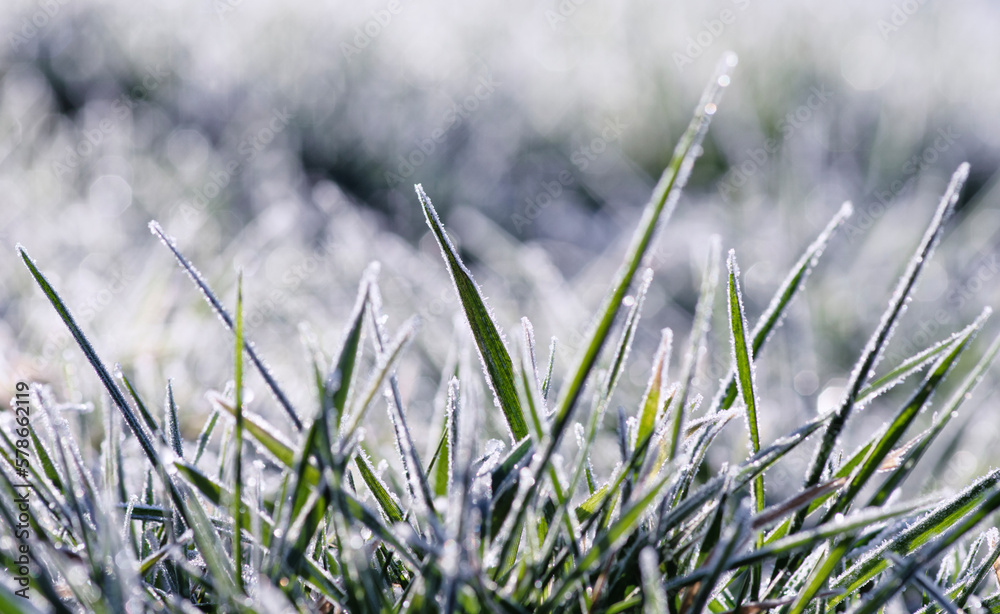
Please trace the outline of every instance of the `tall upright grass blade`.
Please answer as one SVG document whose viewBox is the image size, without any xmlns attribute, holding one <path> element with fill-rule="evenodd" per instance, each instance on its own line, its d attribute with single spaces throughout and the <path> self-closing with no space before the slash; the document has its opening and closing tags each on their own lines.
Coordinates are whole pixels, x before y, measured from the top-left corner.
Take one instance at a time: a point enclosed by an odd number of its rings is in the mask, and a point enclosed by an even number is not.
<svg viewBox="0 0 1000 614">
<path fill-rule="evenodd" d="M 62 300 L 22 246 L 18 245 L 19 254 L 32 275 L 51 303 L 75 339 L 137 439 L 145 455 L 155 469 L 162 470 L 164 466 L 152 441 L 143 428 L 138 418 L 131 408 L 110 374 Z M 167 486 L 176 505 L 182 507 L 182 497 L 171 480 L 167 477 Z"/>
<path fill-rule="evenodd" d="M 748 345 L 746 320 L 739 279 L 740 273 L 734 250 L 730 250 L 727 261 L 728 277 L 728 294 L 729 316 L 733 360 L 737 370 L 737 379 L 738 389 L 743 400 L 752 453 L 756 455 L 760 450 L 760 440 L 758 430 L 757 401 L 753 362 L 754 358 Z M 755 513 L 759 514 L 763 512 L 765 505 L 764 478 L 762 473 L 756 476 L 753 481 L 752 496 Z M 750 592 L 750 600 L 756 602 L 759 598 L 761 575 L 761 568 L 754 565 L 751 569 Z M 757 547 L 763 546 L 763 534 L 757 537 Z"/>
<path fill-rule="evenodd" d="M 760 450 L 760 440 L 758 430 L 756 389 L 753 365 L 754 358 L 748 345 L 746 330 L 746 320 L 739 280 L 740 273 L 734 250 L 730 250 L 727 261 L 728 275 L 728 295 L 730 330 L 734 361 L 737 367 L 737 378 L 738 388 L 744 403 L 752 453 L 757 454 Z M 765 505 L 763 475 L 758 475 L 754 480 L 753 495 L 755 512 L 759 514 L 763 511 Z"/>
<path fill-rule="evenodd" d="M 462 261 L 457 250 L 451 241 L 434 207 L 421 186 L 417 184 L 415 188 L 428 224 L 433 232 L 446 263 L 474 337 L 479 355 L 496 402 L 506 419 L 513 441 L 517 442 L 528 435 L 528 428 L 516 393 L 513 364 L 495 320 L 486 304 L 478 287 L 471 274 Z"/>
<path fill-rule="evenodd" d="M 183 457 L 183 444 L 180 431 L 178 412 L 178 408 L 175 402 L 171 380 L 168 379 L 164 405 L 164 409 L 166 425 L 167 442 L 175 455 L 181 458 Z"/>
<path fill-rule="evenodd" d="M 696 108 L 694 117 L 676 146 L 671 161 L 660 177 L 627 250 L 624 260 L 585 338 L 585 342 L 570 371 L 570 378 L 561 391 L 556 405 L 555 416 L 556 426 L 567 423 L 585 382 L 608 336 L 615 316 L 647 252 L 657 229 L 665 225 L 671 216 L 689 176 L 695 160 L 701 152 L 701 145 L 725 87 L 729 84 L 729 74 L 738 61 L 735 54 L 727 53 L 718 65 L 715 75 L 706 88 Z M 560 432 L 560 428 L 554 428 L 554 432 Z"/>
<path fill-rule="evenodd" d="M 520 493 L 512 508 L 515 513 L 507 517 L 511 527 L 520 525 L 526 512 L 525 502 L 533 500 L 552 455 L 564 436 L 584 386 L 609 335 L 613 322 L 656 231 L 670 216 L 690 173 L 711 119 L 715 114 L 722 91 L 729 83 L 729 73 L 737 61 L 734 53 L 725 55 L 696 108 L 695 115 L 675 149 L 671 162 L 662 174 L 629 246 L 623 263 L 594 320 L 571 370 L 568 381 L 564 383 L 556 402 L 550 435 L 533 461 L 532 484 Z M 509 540 L 503 547 L 501 560 L 507 558 L 511 546 Z"/>
<path fill-rule="evenodd" d="M 919 412 L 929 400 L 956 362 L 992 311 L 988 307 L 976 321 L 976 325 L 961 338 L 953 344 L 951 351 L 939 359 L 918 390 L 912 395 L 885 430 L 882 436 L 869 451 L 861 465 L 853 472 L 849 484 L 837 497 L 826 513 L 826 520 L 845 511 L 858 495 L 867 482 L 876 472 L 899 441 Z"/>
<path fill-rule="evenodd" d="M 959 193 L 969 174 L 969 163 L 962 163 L 955 172 L 922 239 L 899 281 L 879 324 L 871 336 L 852 372 L 842 400 L 838 408 L 827 425 L 811 462 L 804 485 L 808 488 L 818 483 L 836 443 L 853 408 L 858 395 L 867 381 L 872 377 L 872 372 L 882 353 L 926 263 L 931 257 L 943 233 L 945 223 L 952 213 L 959 197 Z M 805 516 L 801 511 L 793 520 L 793 530 L 798 530 Z"/>
<path fill-rule="evenodd" d="M 156 221 L 151 221 L 149 225 L 150 231 L 161 240 L 166 247 L 172 252 L 178 262 L 201 292 L 203 296 L 229 330 L 234 332 L 234 322 L 232 317 L 225 308 L 199 272 L 194 266 L 179 250 L 174 239 L 166 233 Z M 303 427 L 300 417 L 264 362 L 259 356 L 253 346 L 248 340 L 244 338 L 244 347 L 248 355 L 274 396 L 288 416 L 296 430 L 302 431 Z"/>
<path fill-rule="evenodd" d="M 238 275 L 235 326 L 234 369 L 235 395 L 235 420 L 234 441 L 235 447 L 233 459 L 234 467 L 233 495 L 231 504 L 233 521 L 233 557 L 238 591 L 245 592 L 246 588 L 243 576 L 243 541 L 242 537 L 243 521 L 242 500 L 243 478 L 243 454 L 242 450 L 244 425 L 243 404 L 243 358 L 244 336 L 242 278 L 242 272 Z"/>
<path fill-rule="evenodd" d="M 853 213 L 853 208 L 850 202 L 845 202 L 824 229 L 808 247 L 778 288 L 767 307 L 758 320 L 751 335 L 752 339 L 751 354 L 757 357 L 769 337 L 781 323 L 788 307 L 804 285 L 835 233 Z M 710 406 L 710 411 L 721 411 L 730 408 L 737 396 L 736 377 L 735 368 L 731 368 L 730 372 Z"/>
</svg>

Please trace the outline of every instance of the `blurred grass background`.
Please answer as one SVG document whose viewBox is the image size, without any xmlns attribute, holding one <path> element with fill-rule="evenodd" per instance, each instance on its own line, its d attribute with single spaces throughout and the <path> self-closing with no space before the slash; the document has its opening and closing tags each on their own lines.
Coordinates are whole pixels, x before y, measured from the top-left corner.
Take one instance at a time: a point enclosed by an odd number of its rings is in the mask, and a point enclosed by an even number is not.
<svg viewBox="0 0 1000 614">
<path fill-rule="evenodd" d="M 323 348 L 335 348 L 364 266 L 379 259 L 391 327 L 419 312 L 424 328 L 400 379 L 416 425 L 429 421 L 459 308 L 411 187 L 420 181 L 438 206 L 506 330 L 513 331 L 521 314 L 532 318 L 541 346 L 553 334 L 561 340 L 556 365 L 564 365 L 623 251 L 625 242 L 718 57 L 731 48 L 741 60 L 676 216 L 659 238 L 652 264 L 657 272 L 635 348 L 631 386 L 642 389 L 662 326 L 688 331 L 709 234 L 740 255 L 749 317 L 755 319 L 792 263 L 845 199 L 854 201 L 857 213 L 828 255 L 761 363 L 762 438 L 768 442 L 836 395 L 956 165 L 969 159 L 973 173 L 952 226 L 881 368 L 967 324 L 986 305 L 999 305 L 1000 215 L 994 178 L 1000 151 L 1000 77 L 993 60 L 1000 56 L 1000 9 L 990 2 L 782 2 L 623 3 L 606 0 L 483 2 L 178 0 L 161 6 L 112 0 L 9 0 L 0 5 L 0 348 L 1 392 L 8 396 L 19 377 L 52 382 L 68 402 L 100 399 L 96 380 L 15 256 L 14 243 L 23 242 L 57 286 L 109 362 L 119 360 L 145 390 L 158 391 L 170 377 L 192 435 L 208 407 L 203 392 L 224 387 L 231 374 L 229 337 L 145 226 L 159 220 L 222 295 L 233 301 L 237 268 L 244 270 L 248 331 L 300 407 L 313 407 L 299 323 L 307 322 Z M 955 423 L 955 445 L 939 453 L 953 480 L 964 481 L 997 459 L 979 452 L 996 444 L 996 420 L 974 412 Z M 717 321 L 695 387 L 709 396 L 729 363 L 725 321 Z M 894 396 L 865 411 L 890 413 Z M 258 381 L 258 411 L 272 411 Z"/>
</svg>

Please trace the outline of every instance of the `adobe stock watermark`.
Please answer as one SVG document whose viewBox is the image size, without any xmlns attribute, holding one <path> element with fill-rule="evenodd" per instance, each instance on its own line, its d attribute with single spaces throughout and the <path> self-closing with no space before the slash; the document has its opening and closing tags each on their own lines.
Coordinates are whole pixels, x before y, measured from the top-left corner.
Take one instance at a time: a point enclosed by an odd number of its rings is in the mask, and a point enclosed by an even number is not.
<svg viewBox="0 0 1000 614">
<path fill-rule="evenodd" d="M 235 12 L 242 5 L 244 0 L 215 0 L 214 6 L 216 13 L 219 18 L 224 20 L 228 14 Z"/>
<path fill-rule="evenodd" d="M 552 29 L 556 29 L 562 24 L 566 23 L 577 11 L 580 7 L 588 2 L 588 0 L 560 0 L 555 10 L 550 9 L 546 9 L 543 13 L 549 25 Z"/>
<path fill-rule="evenodd" d="M 0 140 L 0 165 L 11 154 L 16 150 L 23 140 L 23 124 L 18 120 L 14 120 L 9 130 Z"/>
<path fill-rule="evenodd" d="M 247 164 L 251 162 L 287 128 L 294 116 L 285 106 L 281 109 L 272 109 L 269 119 L 260 126 L 247 133 L 237 146 L 238 157 L 231 159 L 220 169 L 210 172 L 208 180 L 200 187 L 193 190 L 193 197 L 180 203 L 175 207 L 187 221 L 198 220 L 211 202 L 219 196 L 230 183 L 244 171 Z"/>
<path fill-rule="evenodd" d="M 317 250 L 304 257 L 284 271 L 281 278 L 281 285 L 270 289 L 262 302 L 256 305 L 246 316 L 245 320 L 251 328 L 257 327 L 269 316 L 277 312 L 282 305 L 286 303 L 301 284 L 320 268 L 323 263 L 335 255 L 336 249 L 334 242 L 330 241 L 324 241 Z"/>
<path fill-rule="evenodd" d="M 893 4 L 888 19 L 880 19 L 877 23 L 877 27 L 882 38 L 887 41 L 893 35 L 901 29 L 909 20 L 914 15 L 926 4 L 927 0 L 903 0 Z"/>
<path fill-rule="evenodd" d="M 593 161 L 605 152 L 610 144 L 620 140 L 624 131 L 629 126 L 616 117 L 606 120 L 600 135 L 592 139 L 588 144 L 573 151 L 570 156 L 571 162 L 581 171 L 585 171 Z"/>
<path fill-rule="evenodd" d="M 554 180 L 542 180 L 540 189 L 533 195 L 525 197 L 523 206 L 510 216 L 516 232 L 522 233 L 525 227 L 531 224 L 569 188 L 576 182 L 575 176 L 567 170 L 561 170 Z M 620 139 L 628 125 L 617 117 L 606 120 L 600 134 L 592 139 L 586 144 L 574 150 L 570 155 L 570 161 L 579 171 L 584 172 L 595 161 L 606 152 L 609 146 Z"/>
<path fill-rule="evenodd" d="M 445 112 L 440 125 L 427 136 L 417 139 L 412 149 L 406 155 L 400 153 L 397 157 L 398 163 L 394 171 L 385 171 L 384 177 L 388 187 L 393 187 L 412 177 L 446 139 L 449 132 L 459 126 L 480 108 L 481 104 L 492 97 L 500 83 L 496 81 L 491 74 L 480 77 L 472 92 L 459 101 L 453 101 L 452 107 Z"/>
<path fill-rule="evenodd" d="M 914 177 L 939 160 L 941 156 L 950 150 L 962 135 L 950 125 L 937 130 L 935 138 L 923 150 L 906 160 L 901 168 L 902 177 L 891 182 L 887 189 L 873 191 L 871 195 L 875 197 L 875 202 L 870 202 L 867 206 L 858 209 L 855 215 L 844 223 L 844 230 L 848 241 L 853 243 L 872 227 L 877 220 L 883 217 L 895 198 L 899 195 Z"/>
<path fill-rule="evenodd" d="M 7 36 L 12 50 L 16 53 L 38 35 L 41 31 L 45 29 L 71 0 L 38 0 L 36 9 L 29 15 L 23 18 L 16 26 L 16 30 Z"/>
<path fill-rule="evenodd" d="M 121 122 L 128 119 L 139 102 L 149 99 L 151 95 L 171 73 L 161 64 L 151 67 L 147 67 L 140 80 L 140 84 L 123 93 L 112 102 L 110 114 L 98 120 L 94 127 L 82 129 L 82 137 L 74 146 L 67 145 L 62 154 L 52 164 L 52 171 L 57 178 L 70 174 L 95 154 L 103 142 L 117 130 Z"/>
<path fill-rule="evenodd" d="M 832 97 L 832 93 L 826 89 L 825 84 L 818 87 L 813 86 L 805 102 L 779 120 L 775 126 L 781 134 L 780 138 L 776 137 L 768 138 L 761 147 L 746 149 L 746 158 L 736 165 L 732 165 L 718 185 L 719 194 L 727 201 L 731 201 L 733 194 L 764 167 L 770 157 L 778 152 L 782 144 L 813 118 L 815 112 L 827 104 Z"/>
<path fill-rule="evenodd" d="M 342 42 L 340 46 L 343 56 L 348 59 L 360 54 L 370 46 L 375 39 L 379 37 L 397 15 L 403 11 L 403 4 L 401 0 L 389 0 L 384 8 L 374 11 L 368 20 L 355 28 L 355 36 L 349 41 Z"/>
<path fill-rule="evenodd" d="M 525 197 L 525 206 L 518 212 L 512 214 L 511 219 L 517 232 L 521 233 L 525 227 L 529 225 L 564 192 L 564 189 L 572 185 L 574 181 L 572 174 L 566 170 L 558 172 L 557 180 L 542 181 L 542 189 L 532 196 Z"/>
<path fill-rule="evenodd" d="M 908 337 L 899 347 L 885 357 L 894 365 L 925 349 L 937 341 L 951 334 L 956 326 L 956 319 L 978 294 L 985 288 L 995 287 L 995 281 L 1000 273 L 1000 254 L 994 252 L 982 255 L 973 265 L 972 272 L 946 291 L 945 306 L 923 319 L 917 326 L 917 331 Z"/>
<path fill-rule="evenodd" d="M 720 10 L 716 17 L 702 22 L 703 28 L 694 35 L 687 37 L 683 50 L 673 52 L 672 57 L 678 69 L 682 71 L 688 66 L 692 64 L 706 52 L 725 31 L 728 27 L 737 21 L 738 13 L 746 10 L 750 6 L 751 0 L 730 0 L 737 10 L 728 7 Z"/>
</svg>

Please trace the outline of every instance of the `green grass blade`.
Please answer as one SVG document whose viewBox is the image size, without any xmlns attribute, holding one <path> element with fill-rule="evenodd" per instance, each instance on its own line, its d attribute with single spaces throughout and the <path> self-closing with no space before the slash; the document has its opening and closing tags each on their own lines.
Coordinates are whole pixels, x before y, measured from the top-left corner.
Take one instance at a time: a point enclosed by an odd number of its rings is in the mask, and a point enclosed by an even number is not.
<svg viewBox="0 0 1000 614">
<path fill-rule="evenodd" d="M 338 355 L 329 374 L 319 385 L 322 391 L 320 410 L 303 438 L 301 447 L 295 454 L 294 467 L 292 471 L 291 506 L 283 518 L 283 528 L 286 532 L 307 501 L 307 491 L 317 484 L 319 473 L 311 469 L 314 459 L 319 470 L 334 465 L 332 431 L 339 428 L 352 386 L 354 369 L 359 353 L 365 309 L 369 301 L 373 275 L 367 271 L 360 285 L 357 298 L 345 331 Z"/>
<path fill-rule="evenodd" d="M 175 401 L 173 391 L 171 380 L 168 378 L 164 406 L 166 433 L 167 442 L 177 457 L 183 458 L 182 438 L 181 438 L 178 414 L 178 408 Z"/>
<path fill-rule="evenodd" d="M 657 420 L 668 399 L 668 393 L 666 388 L 673 335 L 671 329 L 666 328 L 661 331 L 661 340 L 654 358 L 652 372 L 644 397 L 640 404 L 640 412 L 636 441 L 640 442 L 653 435 Z"/>
<path fill-rule="evenodd" d="M 164 468 L 158 453 L 153 443 L 110 374 L 62 300 L 22 246 L 18 245 L 19 254 L 32 275 L 68 328 L 116 405 L 138 441 L 145 455 L 155 469 L 162 472 Z M 165 475 L 167 484 L 175 504 L 180 504 L 182 498 L 169 477 Z"/>
<path fill-rule="evenodd" d="M 669 219 L 689 176 L 696 158 L 701 152 L 701 145 L 724 89 L 730 82 L 729 73 L 737 61 L 735 54 L 727 53 L 719 65 L 716 73 L 704 92 L 691 122 L 675 148 L 671 162 L 661 175 L 628 248 L 623 262 L 593 321 L 556 402 L 550 435 L 541 447 L 532 464 L 532 483 L 514 505 L 515 517 L 506 519 L 512 527 L 521 523 L 526 510 L 525 503 L 531 501 L 537 492 L 552 456 L 561 443 L 569 425 L 579 397 L 608 338 L 616 315 L 648 250 L 657 229 Z M 506 558 L 506 551 L 501 558 Z"/>
<path fill-rule="evenodd" d="M 924 436 L 908 449 L 900 460 L 899 465 L 885 481 L 869 502 L 868 506 L 882 505 L 909 474 L 913 467 L 917 464 L 931 444 L 957 413 L 959 408 L 971 395 L 973 391 L 985 375 L 1000 351 L 1000 334 L 998 334 L 981 358 L 968 374 L 961 385 L 954 391 L 946 404 L 938 412 L 933 423 Z"/>
<path fill-rule="evenodd" d="M 362 392 L 354 398 L 351 409 L 344 414 L 344 424 L 342 424 L 340 437 L 343 442 L 349 442 L 365 417 L 366 413 L 387 379 L 393 371 L 404 350 L 415 335 L 418 321 L 414 315 L 402 324 L 396 338 L 388 346 L 386 350 L 378 356 L 375 368 Z"/>
<path fill-rule="evenodd" d="M 235 494 L 222 485 L 203 473 L 194 465 L 183 460 L 179 460 L 174 462 L 179 474 L 194 488 L 199 492 L 212 504 L 221 508 L 232 502 L 235 498 Z M 269 546 L 274 528 L 273 521 L 265 515 L 260 514 L 260 520 L 263 530 L 261 545 L 265 548 Z M 242 526 L 250 526 L 251 520 L 250 510 L 244 505 L 240 510 Z"/>
<path fill-rule="evenodd" d="M 234 464 L 234 477 L 231 515 L 234 523 L 233 534 L 233 555 L 237 587 L 240 592 L 246 592 L 243 576 L 243 541 L 242 536 L 243 520 L 242 499 L 243 477 L 243 455 L 242 451 L 244 426 L 243 403 L 243 356 L 244 336 L 242 282 L 242 272 L 238 275 L 234 343 L 235 421 L 234 442 L 235 448 L 233 460 Z"/>
<path fill-rule="evenodd" d="M 159 437 L 162 441 L 167 442 L 157 422 L 150 412 L 120 365 L 116 363 L 114 366 L 114 374 L 121 380 L 132 399 L 135 404 L 136 408 L 149 430 L 153 437 Z"/>
<path fill-rule="evenodd" d="M 203 506 L 196 496 L 189 494 L 183 501 L 184 516 L 193 532 L 194 541 L 211 575 L 212 581 L 222 597 L 228 600 L 232 600 L 238 592 L 234 579 L 235 575 L 230 555 L 225 550 L 221 539 Z"/>
<path fill-rule="evenodd" d="M 840 575 L 831 581 L 831 588 L 844 588 L 847 595 L 854 592 L 888 567 L 890 563 L 887 556 L 887 552 L 894 552 L 906 556 L 940 536 L 969 512 L 981 506 L 990 492 L 1000 481 L 1000 469 L 993 471 L 979 479 L 959 493 L 940 504 L 932 511 L 915 523 L 870 551 Z M 830 606 L 836 605 L 846 597 L 832 597 Z"/>
<path fill-rule="evenodd" d="M 458 398 L 452 394 L 454 390 L 449 385 L 449 396 L 447 400 L 445 417 L 437 452 L 428 467 L 434 472 L 434 494 L 438 497 L 448 496 L 454 474 L 454 445 L 456 437 L 456 419 L 455 414 L 458 410 Z"/>
<path fill-rule="evenodd" d="M 261 448 L 277 462 L 285 467 L 290 469 L 294 467 L 295 457 L 295 451 L 292 445 L 282 440 L 276 427 L 252 412 L 244 411 L 244 427 L 247 433 L 251 435 Z M 235 416 L 235 409 L 232 405 L 221 398 L 211 398 L 212 403 L 218 407 L 225 409 L 229 414 Z M 318 476 L 315 466 L 310 465 L 311 470 L 307 470 L 307 478 L 311 484 L 318 484 Z"/>
<path fill-rule="evenodd" d="M 602 389 L 603 405 L 607 404 L 610 400 L 625 368 L 641 315 L 643 303 L 653 278 L 653 270 L 647 268 L 642 273 L 640 283 L 634 297 L 631 297 L 631 307 L 628 312 L 619 342 L 617 346 Z M 625 297 L 627 303 L 629 297 Z"/>
<path fill-rule="evenodd" d="M 206 422 L 196 441 L 196 452 L 193 460 L 193 464 L 197 464 L 203 455 L 208 443 L 217 424 L 220 413 L 219 408 L 213 405 L 213 410 Z"/>
<path fill-rule="evenodd" d="M 959 331 L 906 359 L 887 373 L 868 384 L 859 393 L 855 406 L 859 409 L 865 406 L 877 397 L 900 384 L 910 376 L 922 370 L 929 365 L 939 356 L 950 348 L 966 331 Z"/>
<path fill-rule="evenodd" d="M 997 537 L 996 528 L 990 530 L 993 537 L 987 540 L 988 550 L 981 562 L 971 571 L 955 597 L 955 605 L 963 609 L 969 599 L 991 571 L 996 571 L 1000 554 L 1000 541 Z M 975 550 L 970 549 L 970 559 Z M 997 580 L 1000 581 L 1000 575 Z"/>
<path fill-rule="evenodd" d="M 513 364 L 498 327 L 476 283 L 447 234 L 438 214 L 421 186 L 417 184 L 416 191 L 428 224 L 433 232 L 443 255 L 474 337 L 479 355 L 496 402 L 504 414 L 514 442 L 518 442 L 529 433 L 515 388 Z"/>
<path fill-rule="evenodd" d="M 592 546 L 582 558 L 576 566 L 574 572 L 567 577 L 559 589 L 555 590 L 552 597 L 548 600 L 549 608 L 545 608 L 546 611 L 559 602 L 573 587 L 576 582 L 583 574 L 591 569 L 594 564 L 620 547 L 623 542 L 635 529 L 648 511 L 661 496 L 663 488 L 671 476 L 668 474 L 661 477 L 644 492 L 638 499 L 622 512 L 618 519 L 605 530 L 598 534 Z"/>
<path fill-rule="evenodd" d="M 756 388 L 754 381 L 753 356 L 747 342 L 746 333 L 746 320 L 739 280 L 740 273 L 734 250 L 730 250 L 727 262 L 728 274 L 728 297 L 730 329 L 734 360 L 737 367 L 737 378 L 738 388 L 744 402 L 752 454 L 760 452 L 760 442 L 758 430 Z M 765 507 L 763 474 L 759 474 L 754 478 L 753 495 L 755 512 L 759 514 Z"/>
<path fill-rule="evenodd" d="M 856 513 L 842 519 L 836 519 L 772 542 L 743 555 L 734 558 L 731 563 L 733 569 L 791 553 L 810 549 L 825 540 L 868 529 L 885 522 L 903 516 L 908 516 L 925 505 L 918 502 L 899 505 L 891 508 L 867 510 Z"/>
<path fill-rule="evenodd" d="M 780 324 L 788 307 L 801 289 L 818 262 L 833 235 L 853 213 L 852 203 L 846 202 L 818 236 L 808 247 L 781 284 L 757 322 L 752 333 L 752 355 L 758 356 L 769 337 Z M 710 411 L 719 411 L 729 409 L 737 397 L 736 376 L 735 369 L 731 369 L 724 384 L 711 405 Z"/>
<path fill-rule="evenodd" d="M 545 376 L 542 382 L 541 389 L 543 399 L 548 400 L 555 360 L 555 354 L 557 343 L 557 339 L 553 337 L 551 338 L 549 348 L 549 356 Z"/>
<path fill-rule="evenodd" d="M 404 522 L 404 514 L 396 498 L 378 478 L 365 452 L 360 452 L 355 458 L 356 465 L 363 480 L 368 487 L 386 518 L 392 523 Z"/>
<path fill-rule="evenodd" d="M 149 225 L 150 231 L 161 240 L 166 247 L 172 252 L 178 262 L 201 292 L 205 299 L 230 331 L 236 332 L 233 319 L 199 272 L 189 260 L 181 254 L 175 240 L 167 234 L 156 221 L 151 221 Z M 296 430 L 302 431 L 303 426 L 298 414 L 249 340 L 244 339 L 244 348 L 248 355 L 274 396 L 289 417 Z"/>
<path fill-rule="evenodd" d="M 954 344 L 950 352 L 940 358 L 927 376 L 919 389 L 915 391 L 885 430 L 884 433 L 870 450 L 861 464 L 853 473 L 847 487 L 841 491 L 827 512 L 825 519 L 829 519 L 838 513 L 844 512 L 852 503 L 870 478 L 876 473 L 888 454 L 893 450 L 919 412 L 930 399 L 945 377 L 951 370 L 962 353 L 968 346 L 974 335 L 983 325 L 991 311 L 988 307 L 977 320 L 976 325 Z"/>
<path fill-rule="evenodd" d="M 855 611 L 859 614 L 873 614 L 882 608 L 884 604 L 896 594 L 908 580 L 922 568 L 938 557 L 960 538 L 975 527 L 1000 507 L 1000 489 L 994 489 L 974 510 L 948 526 L 937 539 L 929 542 L 908 558 L 904 564 L 895 568 L 892 574 L 872 591 L 871 596 Z"/>
<path fill-rule="evenodd" d="M 817 447 L 804 484 L 806 489 L 818 483 L 857 398 L 859 393 L 868 379 L 890 337 L 922 270 L 931 257 L 943 233 L 945 223 L 953 211 L 961 189 L 969 174 L 969 164 L 963 163 L 955 172 L 922 239 L 899 281 L 879 324 L 871 336 L 851 374 L 843 400 L 824 430 L 821 442 Z M 797 531 L 804 519 L 804 514 L 800 512 L 793 520 L 793 528 Z"/>
<path fill-rule="evenodd" d="M 575 360 L 569 379 L 560 391 L 555 410 L 555 422 L 557 426 L 567 423 L 585 383 L 609 334 L 616 314 L 647 252 L 657 229 L 668 222 L 689 176 L 695 160 L 700 153 L 702 143 L 723 91 L 729 82 L 729 73 L 737 61 L 734 53 L 725 55 L 697 105 L 693 119 L 675 147 L 672 159 L 662 174 L 645 209 L 627 250 L 624 260 L 585 338 L 582 350 Z M 554 433 L 562 432 L 560 428 L 553 428 Z"/>
</svg>

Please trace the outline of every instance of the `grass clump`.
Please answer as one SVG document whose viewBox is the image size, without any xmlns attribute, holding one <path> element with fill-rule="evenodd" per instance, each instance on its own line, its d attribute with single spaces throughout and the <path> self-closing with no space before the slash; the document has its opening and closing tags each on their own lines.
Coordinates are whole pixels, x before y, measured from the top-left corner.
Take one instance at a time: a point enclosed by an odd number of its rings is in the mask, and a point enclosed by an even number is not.
<svg viewBox="0 0 1000 614">
<path fill-rule="evenodd" d="M 121 369 L 109 370 L 61 298 L 23 247 L 19 256 L 75 338 L 111 398 L 104 444 L 97 455 L 80 450 L 48 387 L 32 386 L 32 398 L 43 414 L 30 438 L 32 601 L 0 583 L 4 611 L 455 612 L 638 612 L 879 611 L 904 589 L 918 596 L 927 612 L 976 607 L 1000 613 L 1000 595 L 979 596 L 1000 555 L 996 530 L 975 535 L 1000 504 L 1000 471 L 991 471 L 958 493 L 899 501 L 899 488 L 988 369 L 1000 348 L 1000 336 L 978 359 L 965 358 L 990 313 L 877 376 L 875 368 L 957 201 L 969 168 L 960 166 L 859 358 L 838 407 L 770 442 L 761 440 L 757 415 L 774 410 L 759 393 L 754 370 L 771 335 L 852 209 L 846 204 L 802 254 L 762 314 L 747 314 L 736 254 L 730 251 L 723 284 L 720 241 L 711 244 L 693 324 L 676 373 L 670 371 L 674 334 L 664 329 L 645 391 L 618 413 L 618 464 L 609 475 L 597 475 L 589 459 L 627 363 L 653 270 L 642 267 L 656 230 L 672 215 L 736 59 L 725 57 L 655 189 L 618 271 L 568 372 L 553 375 L 555 341 L 541 366 L 530 321 L 525 318 L 517 341 L 506 339 L 425 192 L 417 185 L 417 197 L 454 283 L 482 372 L 463 360 L 442 375 L 447 389 L 435 453 L 427 459 L 417 453 L 395 371 L 418 330 L 413 319 L 391 334 L 383 317 L 377 265 L 366 271 L 339 345 L 329 362 L 316 350 L 311 366 L 317 407 L 310 413 L 294 407 L 245 335 L 241 281 L 233 316 L 162 228 L 150 224 L 234 336 L 233 386 L 229 394 L 212 394 L 213 409 L 193 449 L 180 440 L 177 406 L 168 383 L 162 426 Z M 732 366 L 711 401 L 692 394 L 692 383 L 719 291 L 726 296 Z M 923 373 L 896 414 L 854 451 L 840 450 L 840 435 L 858 408 Z M 5 428 L 1 443 L 0 557 L 8 567 L 17 559 L 12 528 L 19 518 L 10 496 L 25 479 L 16 473 L 17 446 Z M 767 501 L 769 469 L 814 436 L 818 441 L 800 489 L 784 501 Z M 401 475 L 388 476 L 378 466 L 387 455 L 365 443 L 366 415 L 382 394 L 389 408 Z M 244 407 L 244 353 L 261 375 L 286 420 L 274 425 Z M 748 459 L 733 466 L 708 467 L 709 446 L 737 416 L 746 424 Z M 942 389 L 950 392 L 928 429 L 906 440 L 909 429 Z M 507 425 L 509 451 L 480 437 L 484 422 L 501 420 Z M 203 455 L 220 424 L 226 425 L 216 462 Z M 955 367 L 963 359 L 974 362 L 963 380 L 953 382 Z M 125 451 L 126 436 L 136 438 L 142 457 L 131 458 Z M 126 479 L 130 469 L 142 462 L 142 488 Z M 483 378 L 489 391 L 485 403 L 477 391 Z"/>
</svg>

